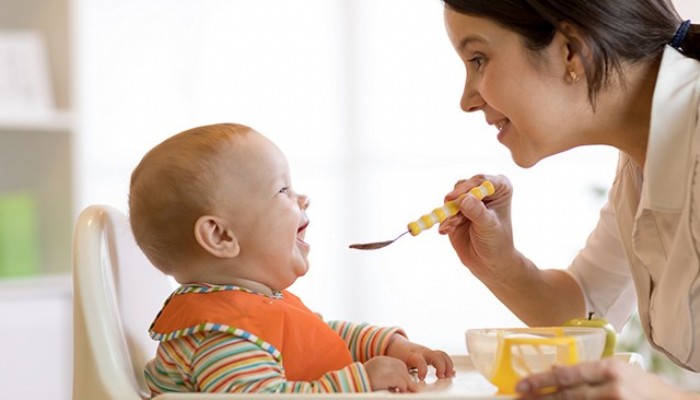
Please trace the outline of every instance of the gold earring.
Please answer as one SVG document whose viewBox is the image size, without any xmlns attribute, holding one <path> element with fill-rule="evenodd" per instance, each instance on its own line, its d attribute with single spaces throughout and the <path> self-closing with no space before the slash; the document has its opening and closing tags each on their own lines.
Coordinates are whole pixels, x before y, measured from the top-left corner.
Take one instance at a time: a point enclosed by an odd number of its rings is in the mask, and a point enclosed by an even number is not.
<svg viewBox="0 0 700 400">
<path fill-rule="evenodd" d="M 578 82 L 579 81 L 579 77 L 575 71 L 574 70 L 570 70 L 569 73 L 569 75 L 574 83 Z"/>
</svg>

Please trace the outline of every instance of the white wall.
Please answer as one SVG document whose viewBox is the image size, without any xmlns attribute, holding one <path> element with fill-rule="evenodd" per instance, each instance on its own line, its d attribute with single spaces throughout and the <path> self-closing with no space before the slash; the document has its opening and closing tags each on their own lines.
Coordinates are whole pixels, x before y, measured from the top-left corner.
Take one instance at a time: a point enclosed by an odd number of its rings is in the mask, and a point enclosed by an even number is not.
<svg viewBox="0 0 700 400">
<path fill-rule="evenodd" d="M 125 210 L 129 174 L 145 151 L 172 134 L 199 124 L 226 121 L 246 123 L 273 139 L 289 156 L 295 189 L 311 196 L 311 224 L 307 237 L 312 246 L 312 271 L 292 287 L 311 307 L 330 317 L 403 325 L 412 338 L 454 353 L 465 352 L 462 332 L 469 327 L 515 325 L 519 322 L 458 262 L 445 238 L 432 231 L 406 238 L 383 250 L 370 252 L 348 250 L 349 243 L 393 238 L 404 229 L 406 223 L 437 206 L 456 180 L 478 173 L 508 174 L 515 186 L 513 217 L 516 245 L 542 267 L 566 267 L 594 225 L 602 199 L 599 195 L 611 183 L 616 155 L 614 150 L 590 147 L 553 157 L 526 171 L 516 167 L 481 115 L 465 115 L 458 107 L 463 81 L 463 68 L 445 36 L 440 0 L 311 0 L 297 1 L 193 0 L 109 1 L 75 0 L 76 100 L 80 120 L 76 148 L 79 208 L 92 203 L 109 203 Z M 697 14 L 697 5 L 688 0 L 683 3 Z M 552 187 L 542 196 L 539 188 L 544 184 Z"/>
<path fill-rule="evenodd" d="M 685 19 L 691 19 L 695 23 L 700 23 L 700 3 L 696 0 L 674 0 L 673 3 L 681 16 Z"/>
<path fill-rule="evenodd" d="M 0 365 L 0 398 L 10 400 L 52 399 L 59 400 L 70 399 L 72 371 L 72 301 L 70 276 L 49 276 L 39 278 L 0 280 L 0 320 L 3 324 L 0 337 L 5 344 Z"/>
</svg>

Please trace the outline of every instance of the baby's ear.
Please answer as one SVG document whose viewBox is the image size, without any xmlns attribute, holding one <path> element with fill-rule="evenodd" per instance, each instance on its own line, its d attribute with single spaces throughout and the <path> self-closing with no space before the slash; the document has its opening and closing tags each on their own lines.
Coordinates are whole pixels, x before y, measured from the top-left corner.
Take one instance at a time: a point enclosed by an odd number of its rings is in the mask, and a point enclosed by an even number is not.
<svg viewBox="0 0 700 400">
<path fill-rule="evenodd" d="M 231 229 L 226 228 L 223 220 L 213 216 L 206 215 L 199 218 L 196 222 L 194 228 L 194 234 L 197 241 L 204 250 L 216 257 L 221 258 L 235 258 L 240 252 L 240 247 L 237 239 Z"/>
</svg>

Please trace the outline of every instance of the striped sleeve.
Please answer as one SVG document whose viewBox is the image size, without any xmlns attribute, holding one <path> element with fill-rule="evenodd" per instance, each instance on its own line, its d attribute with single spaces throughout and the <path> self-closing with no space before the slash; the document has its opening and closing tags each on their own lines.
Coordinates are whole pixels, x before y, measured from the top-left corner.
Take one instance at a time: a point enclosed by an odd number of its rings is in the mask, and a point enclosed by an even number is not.
<svg viewBox="0 0 700 400">
<path fill-rule="evenodd" d="M 327 321 L 327 324 L 341 336 L 346 343 L 354 361 L 363 363 L 373 357 L 380 355 L 386 355 L 386 350 L 394 334 L 399 334 L 405 337 L 404 331 L 397 327 L 378 327 L 370 325 L 366 323 L 354 323 L 346 321 Z"/>
<path fill-rule="evenodd" d="M 371 391 L 371 386 L 366 372 L 361 363 L 354 363 L 340 370 L 328 372 L 315 381 L 286 381 L 284 367 L 276 358 L 256 344 L 239 337 L 224 333 L 209 333 L 192 334 L 189 341 L 181 338 L 161 343 L 156 358 L 149 363 L 146 370 L 147 381 L 154 396 L 163 392 L 183 391 L 231 393 L 333 393 L 338 392 L 355 393 Z"/>
</svg>

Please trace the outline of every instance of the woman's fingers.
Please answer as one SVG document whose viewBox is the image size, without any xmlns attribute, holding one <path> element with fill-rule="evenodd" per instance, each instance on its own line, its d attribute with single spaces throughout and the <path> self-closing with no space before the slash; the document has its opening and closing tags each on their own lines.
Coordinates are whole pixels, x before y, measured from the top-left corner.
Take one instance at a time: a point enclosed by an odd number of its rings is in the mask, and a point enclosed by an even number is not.
<svg viewBox="0 0 700 400">
<path fill-rule="evenodd" d="M 532 375 L 521 380 L 516 387 L 516 391 L 521 394 L 523 399 L 595 399 L 599 398 L 625 400 L 638 399 L 657 399 L 661 393 L 673 393 L 662 381 L 651 375 L 645 373 L 639 368 L 613 358 L 608 358 L 595 362 L 584 363 L 569 367 L 555 367 L 549 372 Z"/>
</svg>

